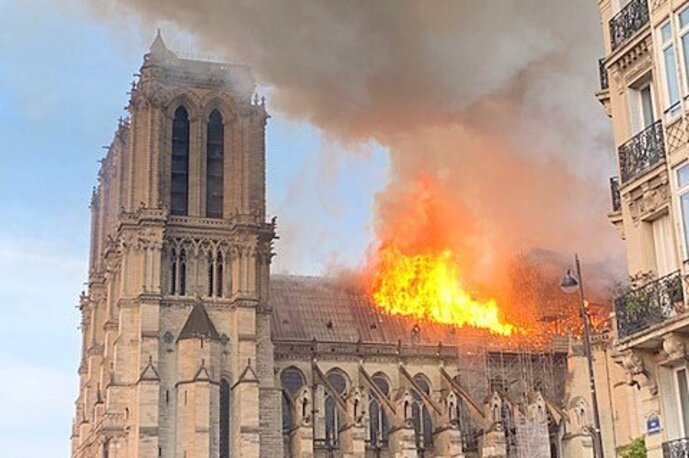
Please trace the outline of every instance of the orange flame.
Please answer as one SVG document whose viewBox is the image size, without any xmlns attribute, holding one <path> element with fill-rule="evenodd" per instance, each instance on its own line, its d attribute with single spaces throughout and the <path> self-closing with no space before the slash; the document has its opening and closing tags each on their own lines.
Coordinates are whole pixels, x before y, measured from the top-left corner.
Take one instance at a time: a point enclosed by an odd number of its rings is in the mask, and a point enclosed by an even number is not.
<svg viewBox="0 0 689 458">
<path fill-rule="evenodd" d="M 506 336 L 510 335 L 518 329 L 503 320 L 495 300 L 491 299 L 484 301 L 476 300 L 461 284 L 457 265 L 450 250 L 445 250 L 437 254 L 424 254 L 406 255 L 394 245 L 388 245 L 380 248 L 378 255 L 378 262 L 371 280 L 371 291 L 374 302 L 389 314 L 407 316 L 460 327 L 465 326 L 486 329 L 495 334 Z"/>
</svg>

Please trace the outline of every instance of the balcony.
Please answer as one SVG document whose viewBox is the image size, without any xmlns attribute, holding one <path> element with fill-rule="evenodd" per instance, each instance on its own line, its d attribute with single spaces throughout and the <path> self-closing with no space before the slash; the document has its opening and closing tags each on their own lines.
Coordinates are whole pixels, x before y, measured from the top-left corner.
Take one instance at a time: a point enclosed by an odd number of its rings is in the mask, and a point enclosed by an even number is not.
<svg viewBox="0 0 689 458">
<path fill-rule="evenodd" d="M 614 306 L 619 340 L 623 339 L 676 316 L 685 311 L 682 278 L 679 271 L 651 282 L 640 288 L 631 291 L 615 299 Z"/>
<path fill-rule="evenodd" d="M 605 65 L 605 60 L 606 59 L 602 58 L 598 60 L 599 68 L 600 88 L 601 92 L 609 89 L 609 82 L 608 71 Z"/>
<path fill-rule="evenodd" d="M 621 205 L 620 188 L 619 181 L 618 177 L 610 177 L 610 187 L 612 207 L 612 212 L 616 213 L 621 210 Z"/>
<path fill-rule="evenodd" d="M 611 44 L 611 50 L 613 51 L 632 37 L 649 22 L 649 13 L 647 0 L 632 0 L 610 20 L 609 24 Z"/>
<path fill-rule="evenodd" d="M 687 438 L 680 439 L 666 442 L 662 443 L 663 458 L 685 458 L 689 457 L 689 439 Z"/>
<path fill-rule="evenodd" d="M 657 121 L 633 137 L 621 146 L 618 150 L 620 169 L 621 184 L 623 185 L 640 176 L 657 164 L 662 163 L 665 159 L 665 153 L 663 129 L 661 121 Z"/>
</svg>

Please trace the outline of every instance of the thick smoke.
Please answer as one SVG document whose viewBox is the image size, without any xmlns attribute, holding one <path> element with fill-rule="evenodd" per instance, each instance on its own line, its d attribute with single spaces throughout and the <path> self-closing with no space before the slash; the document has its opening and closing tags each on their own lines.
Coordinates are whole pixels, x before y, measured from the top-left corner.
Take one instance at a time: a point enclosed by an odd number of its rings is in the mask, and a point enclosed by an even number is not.
<svg viewBox="0 0 689 458">
<path fill-rule="evenodd" d="M 382 239 L 409 221 L 408 191 L 416 186 L 421 175 L 433 179 L 444 197 L 443 216 L 437 222 L 465 252 L 475 281 L 486 284 L 506 273 L 517 253 L 550 252 L 570 254 L 577 249 L 590 264 L 603 264 L 620 259 L 621 243 L 605 216 L 609 209 L 608 179 L 615 168 L 607 119 L 593 96 L 598 85 L 596 62 L 602 51 L 596 3 L 589 0 L 326 1 L 322 0 L 120 0 L 119 4 L 153 21 L 170 21 L 197 35 L 205 46 L 224 52 L 228 58 L 250 64 L 261 82 L 276 88 L 270 106 L 289 116 L 310 121 L 344 144 L 376 141 L 391 151 L 391 182 L 376 198 L 376 225 Z M 112 4 L 98 7 L 101 13 L 112 14 Z"/>
</svg>

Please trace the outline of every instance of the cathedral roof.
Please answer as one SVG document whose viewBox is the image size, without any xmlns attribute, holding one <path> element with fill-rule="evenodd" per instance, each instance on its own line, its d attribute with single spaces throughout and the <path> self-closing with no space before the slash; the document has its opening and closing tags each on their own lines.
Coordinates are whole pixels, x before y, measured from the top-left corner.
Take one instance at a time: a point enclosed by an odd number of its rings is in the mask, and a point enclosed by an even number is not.
<svg viewBox="0 0 689 458">
<path fill-rule="evenodd" d="M 195 303 L 179 335 L 178 340 L 201 337 L 219 340 L 220 338 L 215 326 L 208 314 L 204 306 L 200 303 Z"/>
<path fill-rule="evenodd" d="M 273 308 L 272 333 L 274 341 L 310 341 L 315 339 L 321 342 L 365 343 L 416 345 L 454 345 L 490 338 L 487 332 L 468 328 L 457 329 L 453 327 L 431 323 L 419 323 L 412 318 L 389 315 L 383 312 L 371 302 L 369 295 L 360 287 L 351 282 L 334 278 L 282 275 L 271 275 L 270 299 Z"/>
</svg>

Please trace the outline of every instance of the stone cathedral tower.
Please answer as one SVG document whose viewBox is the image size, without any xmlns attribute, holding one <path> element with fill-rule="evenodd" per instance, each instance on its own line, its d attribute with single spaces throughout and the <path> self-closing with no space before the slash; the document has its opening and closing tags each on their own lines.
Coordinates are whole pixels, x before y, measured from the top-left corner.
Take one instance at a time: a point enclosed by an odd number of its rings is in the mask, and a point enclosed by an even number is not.
<svg viewBox="0 0 689 458">
<path fill-rule="evenodd" d="M 72 437 L 72 457 L 140 457 L 197 458 L 239 456 L 266 457 L 281 449 L 280 389 L 274 386 L 274 351 L 270 336 L 270 312 L 267 296 L 274 224 L 265 222 L 265 169 L 264 136 L 267 117 L 264 102 L 254 95 L 255 84 L 248 67 L 181 59 L 167 49 L 159 33 L 145 57 L 138 82 L 132 87 L 127 120 L 121 120 L 99 174 L 99 182 L 91 200 L 92 220 L 88 291 L 81 298 L 83 340 L 79 391 Z"/>
</svg>

